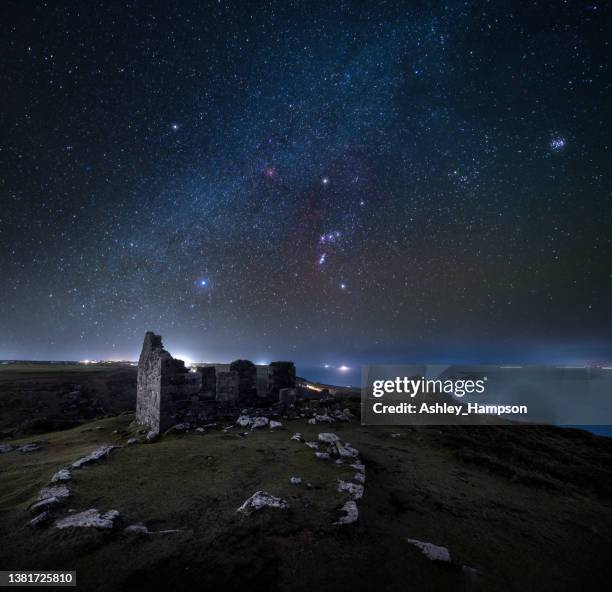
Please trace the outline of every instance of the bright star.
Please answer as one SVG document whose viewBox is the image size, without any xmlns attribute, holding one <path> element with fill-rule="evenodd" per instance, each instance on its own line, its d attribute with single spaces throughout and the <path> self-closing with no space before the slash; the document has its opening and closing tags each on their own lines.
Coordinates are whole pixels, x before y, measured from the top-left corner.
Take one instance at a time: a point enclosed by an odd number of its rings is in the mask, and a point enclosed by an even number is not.
<svg viewBox="0 0 612 592">
<path fill-rule="evenodd" d="M 550 144 L 550 148 L 555 151 L 558 151 L 562 149 L 566 146 L 566 142 L 565 138 L 561 137 L 556 137 L 551 140 Z"/>
<path fill-rule="evenodd" d="M 339 368 L 340 371 L 342 372 L 346 372 L 350 370 L 350 368 L 349 367 L 345 365 L 341 365 Z"/>
<path fill-rule="evenodd" d="M 179 127 L 179 124 L 175 123 L 172 123 L 171 125 L 171 129 L 174 131 L 178 131 Z"/>
<path fill-rule="evenodd" d="M 324 185 L 328 185 L 330 181 L 329 177 L 326 176 L 322 178 L 322 184 Z"/>
<path fill-rule="evenodd" d="M 344 290 L 347 287 L 345 283 L 340 283 L 340 289 Z"/>
</svg>

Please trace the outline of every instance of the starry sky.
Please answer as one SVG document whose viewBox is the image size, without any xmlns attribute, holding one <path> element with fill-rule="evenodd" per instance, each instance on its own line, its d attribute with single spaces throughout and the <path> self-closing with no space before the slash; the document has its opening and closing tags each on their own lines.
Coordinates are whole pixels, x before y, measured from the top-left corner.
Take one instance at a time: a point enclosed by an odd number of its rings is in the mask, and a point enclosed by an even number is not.
<svg viewBox="0 0 612 592">
<path fill-rule="evenodd" d="M 146 329 L 161 333 L 170 352 L 199 360 L 292 359 L 300 365 L 357 365 L 365 362 L 596 359 L 612 357 L 611 75 L 608 67 L 610 8 L 593 2 L 361 2 L 351 1 L 79 2 L 19 0 L 2 3 L 0 75 L 0 358 L 51 359 L 136 359 Z"/>
</svg>

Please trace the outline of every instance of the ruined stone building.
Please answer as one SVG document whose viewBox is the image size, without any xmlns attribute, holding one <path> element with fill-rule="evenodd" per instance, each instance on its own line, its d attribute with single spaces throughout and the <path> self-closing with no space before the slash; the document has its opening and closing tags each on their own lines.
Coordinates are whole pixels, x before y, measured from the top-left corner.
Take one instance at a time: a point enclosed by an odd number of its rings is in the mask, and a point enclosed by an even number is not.
<svg viewBox="0 0 612 592">
<path fill-rule="evenodd" d="M 174 359 L 163 347 L 161 337 L 151 332 L 146 332 L 138 366 L 136 422 L 149 427 L 159 433 L 179 422 L 205 420 L 220 410 L 249 406 L 266 405 L 278 401 L 282 389 L 295 389 L 296 381 L 294 362 L 272 362 L 269 366 L 257 365 L 247 360 L 237 360 L 229 364 L 204 364 L 196 366 L 195 371 L 187 368 L 182 360 Z"/>
</svg>

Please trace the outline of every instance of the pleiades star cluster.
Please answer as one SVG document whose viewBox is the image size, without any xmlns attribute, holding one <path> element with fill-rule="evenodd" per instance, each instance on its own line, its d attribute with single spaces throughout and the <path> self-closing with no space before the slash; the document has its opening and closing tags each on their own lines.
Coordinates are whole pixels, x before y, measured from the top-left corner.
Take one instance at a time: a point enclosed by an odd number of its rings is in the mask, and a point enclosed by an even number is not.
<svg viewBox="0 0 612 592">
<path fill-rule="evenodd" d="M 247 356 L 257 362 L 287 357 L 305 365 L 436 359 L 555 356 L 591 360 L 610 355 L 612 276 L 610 9 L 604 2 L 355 2 L 351 1 L 185 2 L 4 2 L 1 7 L 0 198 L 0 358 L 135 358 L 146 329 L 160 333 L 173 353 L 215 361 Z"/>
</svg>

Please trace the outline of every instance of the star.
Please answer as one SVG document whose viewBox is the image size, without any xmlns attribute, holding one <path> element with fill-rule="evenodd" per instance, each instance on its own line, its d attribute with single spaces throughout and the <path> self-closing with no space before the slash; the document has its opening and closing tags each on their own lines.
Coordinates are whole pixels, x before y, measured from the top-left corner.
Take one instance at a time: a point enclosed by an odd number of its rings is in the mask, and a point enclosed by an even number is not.
<svg viewBox="0 0 612 592">
<path fill-rule="evenodd" d="M 566 145 L 566 139 L 562 137 L 559 137 L 561 136 L 553 138 L 550 142 L 550 146 L 551 150 L 555 151 L 559 151 L 563 149 Z"/>
<path fill-rule="evenodd" d="M 179 125 L 178 123 L 172 123 L 171 125 L 171 129 L 174 131 L 178 131 L 180 126 Z"/>
<path fill-rule="evenodd" d="M 330 181 L 329 177 L 325 176 L 324 176 L 321 181 L 323 185 L 327 185 L 331 182 Z"/>
</svg>

